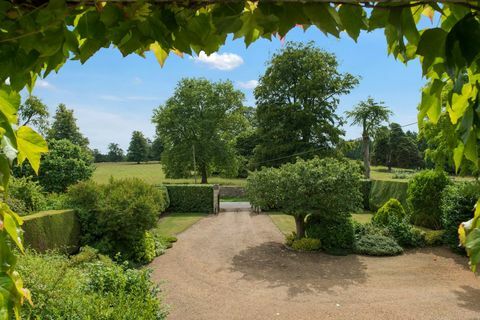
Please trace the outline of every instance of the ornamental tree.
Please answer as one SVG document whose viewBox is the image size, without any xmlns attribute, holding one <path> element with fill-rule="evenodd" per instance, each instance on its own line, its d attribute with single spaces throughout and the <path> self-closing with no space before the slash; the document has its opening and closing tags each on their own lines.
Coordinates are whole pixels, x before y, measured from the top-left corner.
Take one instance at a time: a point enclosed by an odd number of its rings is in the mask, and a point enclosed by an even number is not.
<svg viewBox="0 0 480 320">
<path fill-rule="evenodd" d="M 346 111 L 347 117 L 351 119 L 353 125 L 362 125 L 363 156 L 365 175 L 365 179 L 370 179 L 370 148 L 371 138 L 376 132 L 383 122 L 388 122 L 389 117 L 392 113 L 384 104 L 383 102 L 376 102 L 373 98 L 369 97 L 366 101 L 362 101 L 351 111 Z"/>
<path fill-rule="evenodd" d="M 135 162 L 138 164 L 143 161 L 147 161 L 148 157 L 148 145 L 147 141 L 142 132 L 138 131 L 133 131 L 127 154 L 127 160 Z"/>
<path fill-rule="evenodd" d="M 74 144 L 78 145 L 82 147 L 87 147 L 90 141 L 84 136 L 83 136 L 78 127 L 72 109 L 68 109 L 64 104 L 60 104 L 57 108 L 52 125 L 47 134 L 47 140 L 59 140 L 66 139 L 70 141 Z"/>
<path fill-rule="evenodd" d="M 236 173 L 238 165 L 234 144 L 234 139 L 243 129 L 246 125 L 246 120 L 243 114 L 242 104 L 244 99 L 244 94 L 234 88 L 230 81 L 214 83 L 202 78 L 182 79 L 178 84 L 172 97 L 167 100 L 165 104 L 154 110 L 152 121 L 156 126 L 158 135 L 162 138 L 164 149 L 161 159 L 168 177 L 188 177 L 194 171 L 198 169 L 201 176 L 201 183 L 207 183 L 208 175 L 212 168 Z"/>
<path fill-rule="evenodd" d="M 264 75 L 260 77 L 259 83 L 254 92 L 257 106 L 256 118 L 259 143 L 255 150 L 255 162 L 269 166 L 275 166 L 294 160 L 290 155 L 299 153 L 302 158 L 309 158 L 316 154 L 326 155 L 332 152 L 334 146 L 338 143 L 343 132 L 341 128 L 342 120 L 335 112 L 337 108 L 340 96 L 347 93 L 358 84 L 358 79 L 350 74 L 337 71 L 338 63 L 335 56 L 314 46 L 312 42 L 305 44 L 288 42 L 282 50 L 276 53 L 268 64 Z"/>
<path fill-rule="evenodd" d="M 251 173 L 247 179 L 247 194 L 253 206 L 264 208 L 273 207 L 295 217 L 296 233 L 298 239 L 305 237 L 305 217 L 310 214 L 335 215 L 350 215 L 350 212 L 360 207 L 362 197 L 360 191 L 360 175 L 357 168 L 351 165 L 348 161 L 329 158 L 321 159 L 317 157 L 311 160 L 298 159 L 296 163 L 287 163 L 278 168 L 265 168 L 259 171 Z"/>
</svg>

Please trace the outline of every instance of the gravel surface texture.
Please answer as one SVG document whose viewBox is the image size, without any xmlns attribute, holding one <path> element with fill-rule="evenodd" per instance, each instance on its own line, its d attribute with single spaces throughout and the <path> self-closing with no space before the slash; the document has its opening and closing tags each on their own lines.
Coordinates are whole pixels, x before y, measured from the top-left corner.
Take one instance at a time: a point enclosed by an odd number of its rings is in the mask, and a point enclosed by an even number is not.
<svg viewBox="0 0 480 320">
<path fill-rule="evenodd" d="M 480 281 L 469 271 L 466 258 L 452 253 L 447 248 L 428 248 L 409 251 L 403 255 L 394 257 L 333 256 L 321 253 L 298 253 L 285 249 L 282 244 L 284 238 L 267 215 L 254 215 L 247 212 L 224 212 L 206 217 L 178 236 L 178 241 L 173 248 L 152 262 L 153 279 L 161 285 L 165 299 L 170 309 L 169 319 L 223 319 L 385 319 L 480 319 Z"/>
</svg>

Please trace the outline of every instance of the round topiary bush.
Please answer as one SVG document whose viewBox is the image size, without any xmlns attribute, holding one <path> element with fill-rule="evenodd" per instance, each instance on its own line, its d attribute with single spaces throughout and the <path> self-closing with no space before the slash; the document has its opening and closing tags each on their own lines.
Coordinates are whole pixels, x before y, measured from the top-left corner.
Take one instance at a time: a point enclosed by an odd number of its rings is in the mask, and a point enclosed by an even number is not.
<svg viewBox="0 0 480 320">
<path fill-rule="evenodd" d="M 442 215 L 440 207 L 440 201 L 443 190 L 451 183 L 445 172 L 436 170 L 426 170 L 415 175 L 409 182 L 407 192 L 407 202 L 411 210 L 411 221 L 413 224 L 437 230 L 442 228 Z"/>
<path fill-rule="evenodd" d="M 365 234 L 359 238 L 359 240 L 355 244 L 354 251 L 358 254 L 376 256 L 391 256 L 398 255 L 403 253 L 403 249 L 398 244 L 395 240 L 389 237 L 378 234 Z"/>
<path fill-rule="evenodd" d="M 344 214 L 332 215 L 311 214 L 307 217 L 306 224 L 306 234 L 308 238 L 313 238 L 321 240 L 322 248 L 327 252 L 333 254 L 346 254 L 352 251 L 354 240 L 354 228 L 351 220 L 349 216 Z"/>
<path fill-rule="evenodd" d="M 402 205 L 397 199 L 391 198 L 377 211 L 372 219 L 372 222 L 377 225 L 386 226 L 388 225 L 391 217 L 400 220 L 406 219 L 407 215 Z"/>
<path fill-rule="evenodd" d="M 445 243 L 453 249 L 460 252 L 464 252 L 463 248 L 459 247 L 458 232 L 457 230 L 460 223 L 470 220 L 473 217 L 474 207 L 477 201 L 480 197 L 480 183 L 476 182 L 466 182 L 462 183 L 456 183 L 445 188 L 442 194 L 441 206 L 443 227 L 445 228 L 444 239 Z"/>
</svg>

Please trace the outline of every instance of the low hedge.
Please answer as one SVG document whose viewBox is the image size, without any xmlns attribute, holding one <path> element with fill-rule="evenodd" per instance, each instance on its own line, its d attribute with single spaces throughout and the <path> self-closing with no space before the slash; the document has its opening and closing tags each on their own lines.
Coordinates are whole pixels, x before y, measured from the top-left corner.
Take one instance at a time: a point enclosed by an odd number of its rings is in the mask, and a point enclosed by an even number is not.
<svg viewBox="0 0 480 320">
<path fill-rule="evenodd" d="M 407 203 L 406 199 L 407 195 L 408 182 L 404 181 L 378 180 L 371 180 L 370 194 L 369 205 L 369 209 L 373 211 L 377 211 L 381 207 L 389 200 L 392 198 L 397 199 L 402 205 L 402 206 L 406 207 Z"/>
<path fill-rule="evenodd" d="M 174 212 L 191 212 L 212 213 L 214 209 L 213 196 L 213 185 L 166 185 L 170 201 L 170 205 L 167 211 Z"/>
<path fill-rule="evenodd" d="M 372 180 L 362 179 L 360 184 L 362 196 L 363 204 L 363 208 L 366 210 L 370 210 L 370 194 L 371 190 Z"/>
<path fill-rule="evenodd" d="M 23 217 L 24 221 L 23 228 L 24 232 L 24 241 L 26 245 L 40 252 L 56 249 L 71 253 L 77 252 L 80 245 L 80 226 L 75 210 L 68 210 L 57 210 L 45 211 Z"/>
</svg>

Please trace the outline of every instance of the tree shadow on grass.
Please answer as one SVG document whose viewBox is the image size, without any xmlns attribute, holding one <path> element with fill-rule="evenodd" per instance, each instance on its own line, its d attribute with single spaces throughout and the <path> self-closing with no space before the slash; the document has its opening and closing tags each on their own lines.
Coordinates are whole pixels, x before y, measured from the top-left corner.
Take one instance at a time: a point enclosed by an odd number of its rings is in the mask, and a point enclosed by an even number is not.
<svg viewBox="0 0 480 320">
<path fill-rule="evenodd" d="M 290 297 L 305 293 L 328 292 L 334 294 L 334 287 L 345 288 L 349 286 L 364 283 L 367 278 L 365 266 L 356 255 L 342 256 L 333 256 L 322 253 L 304 253 L 296 252 L 286 249 L 282 244 L 275 242 L 269 242 L 245 249 L 233 258 L 231 271 L 243 273 L 242 279 L 249 281 L 267 281 L 270 287 L 277 287 L 286 286 Z"/>
<path fill-rule="evenodd" d="M 453 291 L 457 295 L 458 306 L 463 308 L 477 312 L 480 312 L 480 305 L 479 301 L 480 293 L 480 289 L 465 285 L 460 287 L 462 289 Z"/>
</svg>

